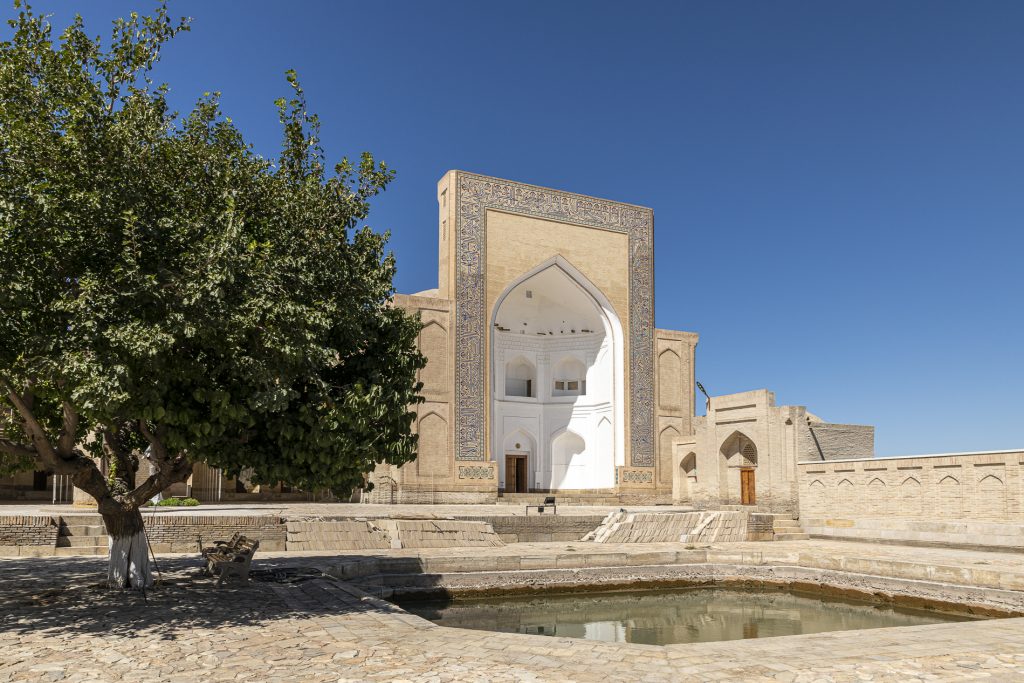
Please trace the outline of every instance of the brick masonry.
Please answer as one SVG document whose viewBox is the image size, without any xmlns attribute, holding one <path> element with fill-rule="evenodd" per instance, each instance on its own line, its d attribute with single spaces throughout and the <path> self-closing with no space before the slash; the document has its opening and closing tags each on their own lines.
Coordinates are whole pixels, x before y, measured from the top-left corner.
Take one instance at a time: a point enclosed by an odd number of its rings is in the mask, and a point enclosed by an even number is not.
<svg viewBox="0 0 1024 683">
<path fill-rule="evenodd" d="M 287 532 L 284 519 L 276 516 L 164 515 L 145 515 L 146 529 L 155 552 L 192 552 L 197 550 L 201 537 L 203 545 L 211 545 L 213 541 L 229 539 L 236 531 L 259 541 L 261 550 L 285 550 Z"/>
<path fill-rule="evenodd" d="M 805 458 L 811 460 L 832 460 L 862 458 L 872 457 L 874 453 L 874 426 L 831 423 L 811 423 L 805 428 L 810 438 L 810 448 L 812 456 Z"/>
<path fill-rule="evenodd" d="M 18 516 L 0 516 L 0 549 L 6 549 L 28 547 L 55 547 L 59 531 L 59 525 L 58 520 L 49 516 Z"/>
<path fill-rule="evenodd" d="M 814 520 L 812 534 L 822 536 L 873 538 L 878 540 L 943 542 L 973 545 L 988 545 L 987 533 L 977 533 L 977 524 L 955 524 L 932 528 L 921 528 L 921 522 L 936 524 L 947 522 L 996 523 L 1024 527 L 1024 451 L 1009 451 L 800 463 L 798 469 L 801 520 Z M 1004 532 L 995 536 L 1013 536 L 1017 532 Z M 867 520 L 887 520 L 884 526 Z"/>
</svg>

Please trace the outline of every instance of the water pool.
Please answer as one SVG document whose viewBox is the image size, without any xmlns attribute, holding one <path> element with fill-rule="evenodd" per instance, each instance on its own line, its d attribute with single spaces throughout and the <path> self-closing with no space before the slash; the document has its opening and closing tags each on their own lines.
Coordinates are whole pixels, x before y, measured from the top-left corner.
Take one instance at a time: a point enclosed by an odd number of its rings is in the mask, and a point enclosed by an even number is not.
<svg viewBox="0 0 1024 683">
<path fill-rule="evenodd" d="M 662 645 L 806 634 L 834 631 L 917 625 L 969 620 L 966 616 L 908 609 L 783 590 L 709 587 L 696 587 L 645 592 L 586 593 L 463 600 L 436 600 L 400 599 L 395 602 L 407 611 L 447 627 L 578 638 L 591 640 Z"/>
</svg>

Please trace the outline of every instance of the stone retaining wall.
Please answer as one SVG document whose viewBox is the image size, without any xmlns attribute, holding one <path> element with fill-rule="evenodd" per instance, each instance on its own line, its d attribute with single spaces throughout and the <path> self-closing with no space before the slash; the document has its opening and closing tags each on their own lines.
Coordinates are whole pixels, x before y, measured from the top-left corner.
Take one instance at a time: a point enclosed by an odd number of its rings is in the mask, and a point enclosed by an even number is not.
<svg viewBox="0 0 1024 683">
<path fill-rule="evenodd" d="M 703 511 L 699 512 L 674 513 L 614 512 L 609 514 L 600 526 L 582 539 L 603 543 L 628 543 L 681 542 L 686 543 L 744 541 L 748 540 L 748 513 L 740 511 Z"/>
<path fill-rule="evenodd" d="M 459 517 L 459 519 L 473 520 L 489 524 L 504 543 L 573 541 L 581 539 L 600 525 L 604 519 L 604 515 L 552 515 L 549 508 L 547 513 L 524 516 L 499 516 Z"/>
<path fill-rule="evenodd" d="M 389 519 L 376 522 L 389 531 L 393 540 L 397 540 L 398 544 L 393 543 L 393 547 L 408 548 L 480 547 L 491 547 L 504 545 L 491 526 L 483 522 L 463 520 L 447 520 Z"/>
<path fill-rule="evenodd" d="M 19 555 L 18 548 L 36 549 L 41 548 L 55 548 L 59 531 L 58 520 L 48 516 L 29 516 L 15 515 L 13 516 L 0 516 L 0 555 Z"/>
<path fill-rule="evenodd" d="M 505 545 L 491 526 L 483 521 L 443 519 L 404 519 L 379 518 L 375 519 L 287 521 L 287 549 L 296 551 L 309 550 L 346 550 L 461 547 L 492 547 Z"/>
<path fill-rule="evenodd" d="M 417 573 L 403 574 L 377 574 L 354 580 L 353 585 L 371 594 L 386 598 L 438 595 L 472 597 L 507 595 L 534 595 L 545 592 L 659 589 L 700 586 L 787 588 L 807 591 L 815 594 L 858 599 L 878 603 L 980 616 L 1024 617 L 1024 595 L 1021 591 L 907 578 L 787 565 L 758 565 L 715 563 L 689 564 L 562 568 L 459 572 L 440 574 Z"/>
<path fill-rule="evenodd" d="M 391 540 L 387 532 L 369 520 L 341 520 L 337 521 L 287 521 L 287 550 L 292 551 L 326 550 L 387 549 L 391 548 Z"/>
</svg>

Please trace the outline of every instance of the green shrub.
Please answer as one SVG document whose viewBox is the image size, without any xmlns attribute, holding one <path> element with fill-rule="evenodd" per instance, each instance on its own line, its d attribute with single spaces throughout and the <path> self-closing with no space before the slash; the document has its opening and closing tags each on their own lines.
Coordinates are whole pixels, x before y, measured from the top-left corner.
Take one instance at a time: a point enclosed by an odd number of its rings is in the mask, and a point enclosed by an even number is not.
<svg viewBox="0 0 1024 683">
<path fill-rule="evenodd" d="M 200 501 L 191 497 L 184 498 L 172 497 L 162 499 L 162 500 L 156 503 L 157 506 L 196 506 L 200 505 Z M 151 501 L 148 505 L 154 505 Z"/>
</svg>

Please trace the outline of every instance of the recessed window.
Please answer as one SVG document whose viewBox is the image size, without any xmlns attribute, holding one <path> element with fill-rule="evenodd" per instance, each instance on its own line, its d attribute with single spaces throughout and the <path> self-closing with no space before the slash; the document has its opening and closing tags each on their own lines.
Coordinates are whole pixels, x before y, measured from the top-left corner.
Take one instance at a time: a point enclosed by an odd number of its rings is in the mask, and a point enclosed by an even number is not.
<svg viewBox="0 0 1024 683">
<path fill-rule="evenodd" d="M 534 398 L 534 382 L 536 373 L 533 365 L 522 358 L 506 364 L 505 385 L 505 396 Z"/>
<path fill-rule="evenodd" d="M 552 396 L 577 396 L 586 394 L 586 366 L 576 358 L 565 357 L 555 365 Z"/>
</svg>

